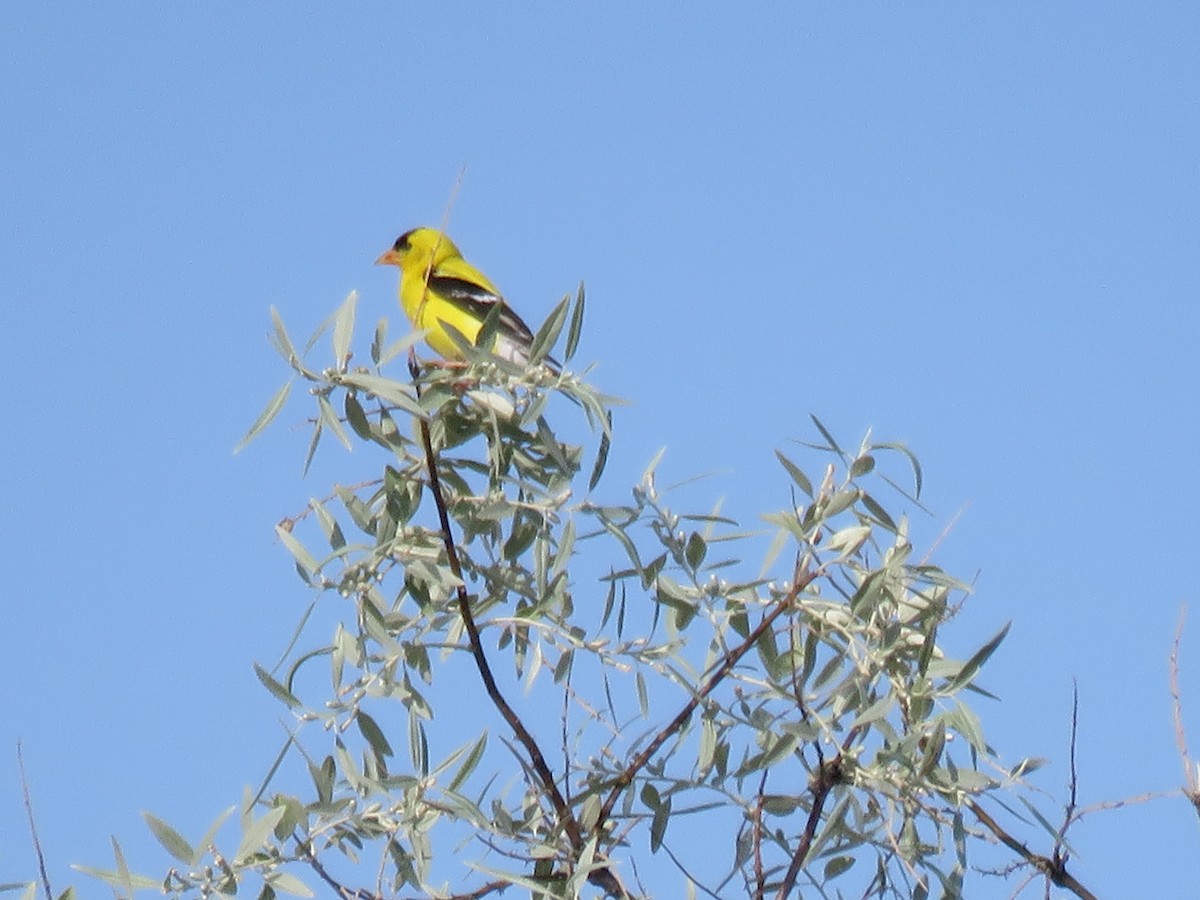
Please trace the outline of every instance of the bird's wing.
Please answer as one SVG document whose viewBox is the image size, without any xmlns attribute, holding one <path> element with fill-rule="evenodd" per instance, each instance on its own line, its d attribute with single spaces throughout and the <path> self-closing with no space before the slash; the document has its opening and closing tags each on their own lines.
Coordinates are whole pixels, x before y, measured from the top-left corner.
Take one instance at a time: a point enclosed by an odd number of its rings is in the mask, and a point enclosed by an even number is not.
<svg viewBox="0 0 1200 900">
<path fill-rule="evenodd" d="M 501 306 L 498 330 L 500 334 L 528 347 L 533 338 L 532 331 L 498 294 L 470 281 L 459 278 L 434 274 L 429 278 L 428 289 L 467 312 L 482 322 L 498 302 Z"/>
</svg>

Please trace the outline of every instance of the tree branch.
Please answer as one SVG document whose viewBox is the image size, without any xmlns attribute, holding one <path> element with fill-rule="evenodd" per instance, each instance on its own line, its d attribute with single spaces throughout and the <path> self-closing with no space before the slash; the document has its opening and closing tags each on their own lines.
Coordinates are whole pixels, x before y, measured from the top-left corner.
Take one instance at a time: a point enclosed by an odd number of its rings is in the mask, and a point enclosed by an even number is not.
<svg viewBox="0 0 1200 900">
<path fill-rule="evenodd" d="M 1068 872 L 1064 861 L 1053 859 L 1034 853 L 1026 845 L 1010 835 L 975 801 L 968 799 L 965 804 L 992 834 L 1035 869 L 1040 872 L 1056 886 L 1066 889 L 1084 900 L 1097 900 L 1096 896 L 1083 886 Z"/>
<path fill-rule="evenodd" d="M 784 612 L 791 609 L 800 593 L 816 578 L 819 570 L 801 571 L 798 564 L 791 590 L 761 622 L 739 646 L 727 653 L 721 664 L 705 683 L 684 705 L 676 715 L 629 764 L 616 779 L 611 791 L 603 804 L 596 823 L 596 831 L 603 830 L 622 792 L 630 785 L 637 774 L 669 738 L 679 731 L 700 703 L 722 682 L 745 655 Z"/>
<path fill-rule="evenodd" d="M 449 565 L 459 584 L 456 590 L 456 600 L 468 637 L 471 653 L 489 698 L 529 756 L 530 762 L 574 851 L 582 851 L 585 841 L 580 826 L 557 784 L 555 777 L 534 737 L 500 691 L 483 648 L 480 632 L 472 612 L 437 468 L 437 458 L 433 448 L 428 420 L 421 418 L 418 423 L 426 459 L 430 490 L 434 499 Z M 589 874 L 589 881 L 603 888 L 613 896 L 629 896 L 615 874 L 605 866 Z M 414 356 L 410 354 L 409 367 L 415 381 L 419 373 Z"/>
<path fill-rule="evenodd" d="M 777 900 L 785 900 L 792 890 L 810 850 L 818 829 L 824 806 L 833 788 L 844 780 L 841 762 L 843 755 L 839 752 L 834 758 L 820 765 L 811 785 L 812 801 L 804 831 L 795 851 L 788 869 L 776 895 Z M 852 729 L 852 733 L 856 733 L 858 729 Z"/>
</svg>

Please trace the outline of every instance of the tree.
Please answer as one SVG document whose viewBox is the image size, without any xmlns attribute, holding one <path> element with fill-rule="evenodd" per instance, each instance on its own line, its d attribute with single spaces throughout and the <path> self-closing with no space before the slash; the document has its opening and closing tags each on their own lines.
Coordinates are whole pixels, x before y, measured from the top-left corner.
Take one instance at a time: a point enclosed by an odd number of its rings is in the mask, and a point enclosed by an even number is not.
<svg viewBox="0 0 1200 900">
<path fill-rule="evenodd" d="M 922 470 L 906 448 L 867 439 L 850 453 L 817 421 L 819 475 L 778 453 L 794 489 L 781 510 L 766 515 L 776 534 L 762 565 L 747 566 L 735 555 L 753 544 L 728 517 L 674 511 L 649 467 L 627 503 L 601 502 L 598 486 L 612 437 L 612 402 L 579 376 L 539 364 L 565 331 L 564 359 L 575 356 L 585 307 L 582 294 L 562 301 L 535 337 L 532 367 L 514 365 L 464 343 L 466 365 L 418 364 L 410 349 L 419 335 L 389 343 L 385 321 L 375 329 L 368 366 L 352 365 L 353 294 L 307 345 L 332 331 L 333 365 L 319 371 L 304 360 L 276 315 L 274 344 L 317 403 L 307 460 L 329 434 L 346 446 L 373 447 L 379 474 L 354 488 L 341 485 L 277 527 L 317 605 L 343 604 L 333 633 L 312 637 L 303 617 L 286 663 L 257 675 L 292 715 L 295 725 L 259 790 L 240 804 L 241 834 L 234 848 L 219 848 L 223 819 L 196 843 L 155 817 L 149 825 L 178 863 L 164 883 L 171 895 L 231 895 L 251 883 L 264 897 L 329 888 L 342 897 L 482 897 L 511 887 L 535 897 L 649 896 L 651 880 L 673 894 L 756 897 L 960 895 L 974 853 L 998 839 L 1031 871 L 1087 897 L 1066 868 L 1065 831 L 1027 805 L 1056 848 L 1040 857 L 1008 835 L 994 811 L 1024 797 L 1021 779 L 1038 761 L 1003 767 L 971 705 L 977 676 L 1004 637 L 1006 626 L 964 661 L 948 657 L 938 640 L 969 592 L 964 584 L 914 552 L 905 518 L 888 512 L 884 498 L 918 496 Z M 876 468 L 886 456 L 903 461 L 913 481 L 907 492 Z M 147 883 L 121 865 L 100 875 L 123 894 Z M 287 404 L 292 381 L 271 400 L 247 438 L 265 428 Z M 394 376 L 408 350 L 407 378 Z"/>
</svg>

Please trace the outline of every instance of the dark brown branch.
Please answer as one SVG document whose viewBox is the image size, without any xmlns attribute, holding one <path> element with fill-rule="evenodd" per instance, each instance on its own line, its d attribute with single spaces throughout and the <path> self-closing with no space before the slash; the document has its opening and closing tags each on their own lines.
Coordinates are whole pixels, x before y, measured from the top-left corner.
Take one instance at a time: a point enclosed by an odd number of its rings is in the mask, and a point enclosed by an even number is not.
<svg viewBox="0 0 1200 900">
<path fill-rule="evenodd" d="M 435 502 L 444 546 L 451 571 L 459 582 L 456 591 L 456 600 L 468 637 L 471 653 L 489 698 L 529 756 L 530 763 L 552 805 L 572 848 L 577 852 L 583 849 L 585 842 L 580 826 L 559 788 L 555 778 L 536 740 L 504 697 L 497 684 L 484 650 L 479 629 L 473 615 L 441 485 L 428 420 L 419 419 L 419 428 L 426 458 L 430 490 Z M 589 875 L 589 881 L 603 888 L 613 896 L 628 896 L 616 875 L 609 868 L 598 868 Z M 415 356 L 410 356 L 410 371 L 415 379 L 419 373 L 416 367 Z"/>
<path fill-rule="evenodd" d="M 1096 896 L 1083 886 L 1068 872 L 1064 861 L 1050 858 L 1034 853 L 1025 844 L 1013 837 L 974 800 L 967 800 L 966 805 L 986 828 L 998 839 L 1027 863 L 1047 878 L 1056 886 L 1068 890 L 1083 900 L 1097 900 Z"/>
<path fill-rule="evenodd" d="M 741 644 L 726 654 L 725 658 L 701 688 L 687 701 L 676 715 L 633 760 L 617 778 L 601 809 L 596 826 L 597 831 L 604 828 L 622 792 L 630 785 L 637 774 L 650 760 L 666 741 L 680 730 L 701 702 L 724 680 L 740 661 L 783 613 L 792 608 L 798 596 L 817 576 L 817 571 L 802 572 L 797 568 L 791 590 L 760 623 Z"/>
<path fill-rule="evenodd" d="M 804 831 L 793 855 L 788 869 L 776 895 L 777 900 L 785 900 L 794 887 L 817 833 L 824 806 L 833 788 L 844 781 L 841 763 L 842 755 L 840 751 L 834 758 L 820 765 L 810 786 L 812 801 Z M 857 729 L 850 729 L 853 734 L 857 734 Z"/>
<path fill-rule="evenodd" d="M 380 896 L 363 889 L 354 889 L 344 886 L 329 874 L 317 857 L 310 844 L 298 841 L 298 849 L 301 856 L 321 879 L 340 897 L 344 900 L 383 900 Z"/>
<path fill-rule="evenodd" d="M 1056 867 L 1065 868 L 1070 854 L 1064 849 L 1067 832 L 1074 820 L 1077 807 L 1078 781 L 1077 760 L 1078 713 L 1079 701 L 1078 686 L 1076 681 L 1073 685 L 1073 700 L 1069 747 L 1069 766 L 1070 772 L 1069 799 L 1065 809 L 1062 824 L 1056 837 L 1052 857 Z"/>
<path fill-rule="evenodd" d="M 584 843 L 579 827 L 559 790 L 555 779 L 535 739 L 500 691 L 484 651 L 479 630 L 473 616 L 441 486 L 427 421 L 421 419 L 420 430 L 426 453 L 431 490 L 437 509 L 443 541 L 451 571 L 460 582 L 456 590 L 456 599 L 468 637 L 471 651 L 488 696 L 530 757 L 530 761 L 553 805 L 573 846 L 578 850 Z"/>
</svg>

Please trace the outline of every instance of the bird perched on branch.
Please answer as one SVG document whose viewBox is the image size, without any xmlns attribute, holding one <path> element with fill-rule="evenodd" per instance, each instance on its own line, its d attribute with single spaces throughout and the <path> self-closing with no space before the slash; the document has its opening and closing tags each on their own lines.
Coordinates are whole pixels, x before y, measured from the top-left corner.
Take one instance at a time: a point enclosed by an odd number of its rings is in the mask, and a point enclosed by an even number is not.
<svg viewBox="0 0 1200 900">
<path fill-rule="evenodd" d="M 449 237 L 436 229 L 422 227 L 405 232 L 376 260 L 376 264 L 398 266 L 401 274 L 398 293 L 401 306 L 416 328 L 427 330 L 426 342 L 440 355 L 449 360 L 462 360 L 465 355 L 446 329 L 448 325 L 474 345 L 490 312 L 499 307 L 494 343 L 487 350 L 502 358 L 523 365 L 529 365 L 533 332 L 509 306 L 493 283 L 467 260 Z M 553 368 L 558 364 L 547 358 Z"/>
</svg>

